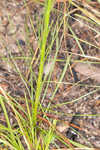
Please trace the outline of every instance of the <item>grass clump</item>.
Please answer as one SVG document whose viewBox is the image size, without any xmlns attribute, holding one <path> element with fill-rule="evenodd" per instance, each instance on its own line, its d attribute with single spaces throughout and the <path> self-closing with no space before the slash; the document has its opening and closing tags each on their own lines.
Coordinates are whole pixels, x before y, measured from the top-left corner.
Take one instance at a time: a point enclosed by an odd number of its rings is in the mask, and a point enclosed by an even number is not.
<svg viewBox="0 0 100 150">
<path fill-rule="evenodd" d="M 93 150 L 94 149 L 91 143 L 88 142 L 87 147 L 85 144 L 81 144 L 68 138 L 59 131 L 57 127 L 59 123 L 63 122 L 66 126 L 70 126 L 70 124 L 64 120 L 58 119 L 62 116 L 70 117 L 69 116 L 74 114 L 65 114 L 61 108 L 66 107 L 66 105 L 75 104 L 86 97 L 90 96 L 99 91 L 100 87 L 91 85 L 92 90 L 90 92 L 83 94 L 76 98 L 72 99 L 69 97 L 68 101 L 64 101 L 63 95 L 60 99 L 60 102 L 58 102 L 60 96 L 58 91 L 64 92 L 62 87 L 63 85 L 68 87 L 69 91 L 74 87 L 79 87 L 84 88 L 89 86 L 79 81 L 77 83 L 71 82 L 70 77 L 72 77 L 72 72 L 73 64 L 80 62 L 90 63 L 94 63 L 95 57 L 87 55 L 81 42 L 87 45 L 95 48 L 100 49 L 98 45 L 95 44 L 78 37 L 78 33 L 76 34 L 73 26 L 69 22 L 70 18 L 75 21 L 84 26 L 82 23 L 86 21 L 88 22 L 85 26 L 89 27 L 94 32 L 99 36 L 99 31 L 93 28 L 93 25 L 99 26 L 99 22 L 98 17 L 90 12 L 87 13 L 87 9 L 85 8 L 91 9 L 91 7 L 88 7 L 89 3 L 82 2 L 80 6 L 80 1 L 73 1 L 69 0 L 68 2 L 64 1 L 60 1 L 57 3 L 52 0 L 48 0 L 44 1 L 35 1 L 34 5 L 39 4 L 43 9 L 43 13 L 40 17 L 34 16 L 39 19 L 38 23 L 35 25 L 29 9 L 29 5 L 33 3 L 32 1 L 28 2 L 28 3 L 24 1 L 25 5 L 23 8 L 27 8 L 27 17 L 25 26 L 26 32 L 26 39 L 28 55 L 27 57 L 19 42 L 18 44 L 19 50 L 22 55 L 21 57 L 15 57 L 10 53 L 9 55 L 10 63 L 18 75 L 25 87 L 24 96 L 20 97 L 12 96 L 8 93 L 0 86 L 0 104 L 3 112 L 5 125 L 4 123 L 0 123 L 0 144 L 1 148 L 13 150 L 50 150 L 60 149 L 62 147 L 73 150 L 78 148 L 83 149 Z M 77 46 L 78 52 L 75 53 L 69 50 L 70 46 L 66 46 L 66 41 L 68 37 L 75 42 Z M 16 60 L 23 60 L 27 69 L 24 75 L 19 68 Z M 14 120 L 14 124 L 11 123 L 11 118 L 10 120 L 8 110 L 12 112 Z M 37 41 L 37 45 L 34 50 L 34 48 L 33 35 Z M 86 142 L 86 138 L 85 138 L 77 131 L 76 133 Z M 89 114 L 85 115 L 80 114 L 81 117 L 90 116 Z M 79 59 L 72 57 L 76 55 L 81 57 Z M 2 58 L 3 60 L 7 62 L 7 58 Z M 31 33 L 32 42 L 30 42 L 30 35 Z M 31 29 L 29 29 L 28 23 L 30 23 Z M 77 14 L 78 10 L 82 15 Z M 77 13 L 73 16 L 74 11 Z M 58 57 L 62 54 L 62 58 Z M 70 10 L 71 8 L 76 9 L 74 10 Z M 42 23 L 39 26 L 39 21 Z M 59 69 L 59 64 L 62 65 Z M 66 83 L 66 78 L 69 79 Z M 48 99 L 48 94 L 51 94 Z M 80 7 L 84 5 L 85 3 L 85 7 Z M 92 24 L 90 27 L 88 23 Z M 68 70 L 69 74 L 66 74 Z M 52 89 L 52 92 L 48 90 Z M 70 76 L 67 78 L 66 76 Z"/>
</svg>

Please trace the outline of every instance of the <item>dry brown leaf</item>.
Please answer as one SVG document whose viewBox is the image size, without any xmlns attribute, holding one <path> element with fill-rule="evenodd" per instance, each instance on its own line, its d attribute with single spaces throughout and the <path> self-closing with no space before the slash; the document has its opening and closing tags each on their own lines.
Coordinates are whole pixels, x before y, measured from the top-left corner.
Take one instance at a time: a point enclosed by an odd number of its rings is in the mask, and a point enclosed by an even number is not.
<svg viewBox="0 0 100 150">
<path fill-rule="evenodd" d="M 96 67 L 91 65 L 92 64 L 83 63 L 79 63 L 75 65 L 77 66 L 74 67 L 75 71 L 76 71 L 85 76 L 95 80 L 99 82 L 100 84 L 100 69 Z"/>
</svg>

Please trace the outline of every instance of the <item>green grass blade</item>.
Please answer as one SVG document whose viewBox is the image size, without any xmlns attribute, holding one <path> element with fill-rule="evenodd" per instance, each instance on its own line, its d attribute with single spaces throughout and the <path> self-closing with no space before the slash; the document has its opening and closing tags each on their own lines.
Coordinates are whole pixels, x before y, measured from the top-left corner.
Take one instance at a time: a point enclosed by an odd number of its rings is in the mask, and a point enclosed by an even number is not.
<svg viewBox="0 0 100 150">
<path fill-rule="evenodd" d="M 48 0 L 45 2 L 45 6 L 44 19 L 44 27 L 42 35 L 42 40 L 40 46 L 40 58 L 39 73 L 37 83 L 36 94 L 35 98 L 34 113 L 34 125 L 36 125 L 37 116 L 37 112 L 39 101 L 40 96 L 41 92 L 41 88 L 42 82 L 43 71 L 45 59 L 45 52 L 47 37 L 48 37 L 49 25 L 50 13 L 53 5 L 53 1 L 52 0 Z"/>
</svg>

